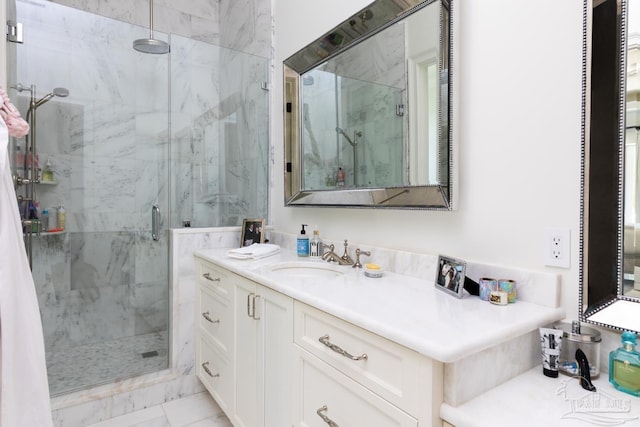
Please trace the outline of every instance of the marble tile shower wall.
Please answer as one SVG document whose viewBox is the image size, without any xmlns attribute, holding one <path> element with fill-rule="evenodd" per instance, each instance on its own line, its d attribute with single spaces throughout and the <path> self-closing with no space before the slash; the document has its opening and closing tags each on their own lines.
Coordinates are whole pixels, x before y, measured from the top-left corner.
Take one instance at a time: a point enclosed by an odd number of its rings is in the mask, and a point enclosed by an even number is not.
<svg viewBox="0 0 640 427">
<path fill-rule="evenodd" d="M 260 91 L 260 82 L 269 81 L 272 32 L 271 3 L 264 0 L 193 0 L 186 2 L 155 0 L 154 5 L 154 30 L 172 34 L 172 53 L 180 52 L 172 60 L 172 95 L 181 99 L 173 100 L 172 111 L 173 130 L 174 156 L 172 211 L 172 227 L 180 227 L 183 220 L 190 220 L 193 226 L 236 225 L 244 216 L 267 217 L 268 173 L 268 93 Z M 144 27 L 148 26 L 148 2 L 117 0 L 53 0 L 58 3 Z M 261 57 L 261 61 L 243 54 Z M 190 70 L 183 74 L 173 70 Z M 228 51 L 219 47 L 231 48 L 236 52 Z"/>
<path fill-rule="evenodd" d="M 268 80 L 268 61 L 263 58 L 174 35 L 172 39 L 172 70 L 176 70 L 172 78 L 172 172 L 173 183 L 172 212 L 176 213 L 172 226 L 180 228 L 182 220 L 190 220 L 193 227 L 236 225 L 245 217 L 265 217 L 267 212 L 268 168 L 268 113 L 268 92 L 261 89 L 261 83 Z"/>
<path fill-rule="evenodd" d="M 166 33 L 176 34 L 196 40 L 203 41 L 265 58 L 270 58 L 272 49 L 272 27 L 271 2 L 264 0 L 192 0 L 186 1 L 164 0 L 154 0 L 154 29 Z M 149 23 L 149 10 L 147 1 L 115 0 L 51 0 L 54 2 L 121 21 L 147 27 Z"/>
</svg>

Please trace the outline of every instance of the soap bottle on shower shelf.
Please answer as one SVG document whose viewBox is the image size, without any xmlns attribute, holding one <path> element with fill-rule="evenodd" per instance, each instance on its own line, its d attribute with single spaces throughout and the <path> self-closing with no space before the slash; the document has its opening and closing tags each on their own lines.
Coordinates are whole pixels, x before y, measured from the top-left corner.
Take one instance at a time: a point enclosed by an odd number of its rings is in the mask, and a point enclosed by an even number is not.
<svg viewBox="0 0 640 427">
<path fill-rule="evenodd" d="M 41 229 L 42 232 L 47 232 L 49 229 L 49 214 L 48 209 L 43 209 L 42 214 L 40 219 Z"/>
<path fill-rule="evenodd" d="M 33 201 L 29 201 L 28 212 L 28 219 L 32 220 L 31 226 L 31 230 L 34 234 L 38 232 L 39 220 L 40 216 L 39 211 L 39 205 L 38 203 Z"/>
<path fill-rule="evenodd" d="M 57 217 L 57 229 L 64 230 L 66 227 L 66 212 L 63 205 L 62 205 L 58 208 Z"/>
<path fill-rule="evenodd" d="M 621 336 L 622 342 L 622 347 L 611 352 L 609 356 L 609 380 L 614 387 L 623 392 L 636 396 L 640 396 L 640 353 L 635 349 L 636 343 L 636 335 L 634 332 L 624 331 Z"/>
<path fill-rule="evenodd" d="M 337 187 L 344 187 L 345 185 L 345 174 L 342 168 L 340 167 L 337 173 L 337 177 L 336 182 Z"/>
<path fill-rule="evenodd" d="M 42 173 L 42 182 L 46 182 L 50 183 L 54 182 L 54 174 L 51 162 L 49 158 L 45 164 L 45 166 Z"/>
</svg>

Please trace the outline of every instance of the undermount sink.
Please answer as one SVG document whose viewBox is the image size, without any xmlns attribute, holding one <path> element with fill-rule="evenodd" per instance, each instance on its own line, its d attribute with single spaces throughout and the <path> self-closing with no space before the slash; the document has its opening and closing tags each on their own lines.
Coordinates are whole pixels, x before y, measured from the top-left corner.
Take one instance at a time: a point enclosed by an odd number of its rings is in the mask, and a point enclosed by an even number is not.
<svg viewBox="0 0 640 427">
<path fill-rule="evenodd" d="M 321 261 L 316 262 L 302 261 L 294 262 L 282 262 L 269 267 L 269 272 L 284 275 L 282 276 L 301 278 L 334 278 L 345 274 L 344 267 L 341 268 Z"/>
</svg>

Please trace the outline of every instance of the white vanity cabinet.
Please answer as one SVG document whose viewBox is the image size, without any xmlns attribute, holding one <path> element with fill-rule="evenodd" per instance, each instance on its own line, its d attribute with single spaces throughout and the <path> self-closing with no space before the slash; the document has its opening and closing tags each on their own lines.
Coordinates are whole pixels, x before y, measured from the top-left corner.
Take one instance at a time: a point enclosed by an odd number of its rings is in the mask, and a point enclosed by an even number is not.
<svg viewBox="0 0 640 427">
<path fill-rule="evenodd" d="M 409 426 L 432 426 L 441 424 L 438 411 L 442 396 L 442 364 L 413 351 L 305 304 L 296 301 L 294 327 L 294 354 L 295 360 L 294 383 L 294 418 L 296 426 L 311 426 L 324 427 L 328 425 L 364 425 L 372 427 Z"/>
<path fill-rule="evenodd" d="M 199 260 L 199 276 L 196 297 L 196 361 L 197 375 L 236 427 L 254 427 L 291 426 L 292 381 L 293 299 L 203 260 Z"/>
<path fill-rule="evenodd" d="M 451 427 L 440 418 L 443 408 L 456 407 L 484 393 L 513 372 L 538 360 L 534 339 L 538 328 L 565 318 L 564 310 L 541 303 L 559 296 L 558 275 L 522 272 L 527 291 L 516 305 L 496 306 L 474 298 L 457 299 L 440 292 L 427 280 L 388 272 L 380 279 L 367 278 L 355 268 L 338 269 L 340 274 L 315 273 L 323 264 L 300 260 L 293 252 L 283 251 L 272 257 L 255 261 L 230 258 L 226 247 L 196 251 L 200 267 L 198 298 L 197 343 L 197 374 L 236 427 L 360 427 Z M 481 382 L 469 375 L 469 369 L 500 370 L 504 363 L 514 364 L 504 375 L 491 375 Z M 452 415 L 447 421 L 454 425 L 466 425 Z M 303 272 L 311 268 L 316 270 L 310 275 Z"/>
</svg>

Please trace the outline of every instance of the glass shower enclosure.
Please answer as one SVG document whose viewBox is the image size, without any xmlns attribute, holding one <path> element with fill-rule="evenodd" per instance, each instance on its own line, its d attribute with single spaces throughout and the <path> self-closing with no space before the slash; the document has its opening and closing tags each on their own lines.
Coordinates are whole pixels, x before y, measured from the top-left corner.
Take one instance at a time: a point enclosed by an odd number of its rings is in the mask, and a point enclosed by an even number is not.
<svg viewBox="0 0 640 427">
<path fill-rule="evenodd" d="M 38 100 L 56 88 L 66 88 L 67 97 L 55 96 L 38 107 L 32 127 L 37 127 L 37 152 L 32 152 L 23 139 L 12 140 L 14 172 L 19 175 L 24 156 L 36 170 L 33 200 L 28 202 L 40 215 L 46 209 L 49 215 L 48 231 L 34 228 L 31 236 L 32 268 L 42 316 L 51 394 L 55 395 L 74 390 L 168 367 L 169 353 L 168 231 L 162 226 L 157 240 L 152 238 L 151 219 L 153 207 L 163 213 L 168 213 L 169 100 L 168 87 L 169 56 L 145 55 L 131 49 L 132 40 L 145 36 L 145 29 L 48 2 L 16 1 L 16 20 L 23 25 L 24 43 L 9 45 L 8 92 L 23 116 L 28 112 L 31 92 Z M 52 173 L 43 178 L 41 170 L 46 167 Z"/>
<path fill-rule="evenodd" d="M 37 152 L 30 153 L 25 138 L 10 141 L 13 175 L 22 176 L 26 155 L 37 172 L 32 208 L 41 216 L 45 208 L 50 215 L 48 230 L 30 229 L 32 270 L 41 311 L 51 395 L 58 395 L 168 368 L 170 364 L 169 226 L 178 227 L 184 218 L 199 226 L 239 225 L 244 215 L 266 217 L 268 176 L 268 94 L 259 87 L 266 78 L 268 61 L 188 38 L 156 32 L 155 36 L 172 44 L 170 55 L 151 55 L 134 51 L 132 41 L 148 36 L 148 29 L 43 0 L 8 0 L 7 17 L 23 25 L 23 43 L 8 43 L 8 93 L 25 118 L 33 92 L 38 101 L 59 87 L 68 91 L 68 97 L 52 96 L 37 107 Z M 63 206 L 66 218 L 64 228 L 57 220 Z M 26 195 L 26 186 L 18 186 L 17 193 Z M 43 168 L 53 173 L 43 179 Z"/>
</svg>

